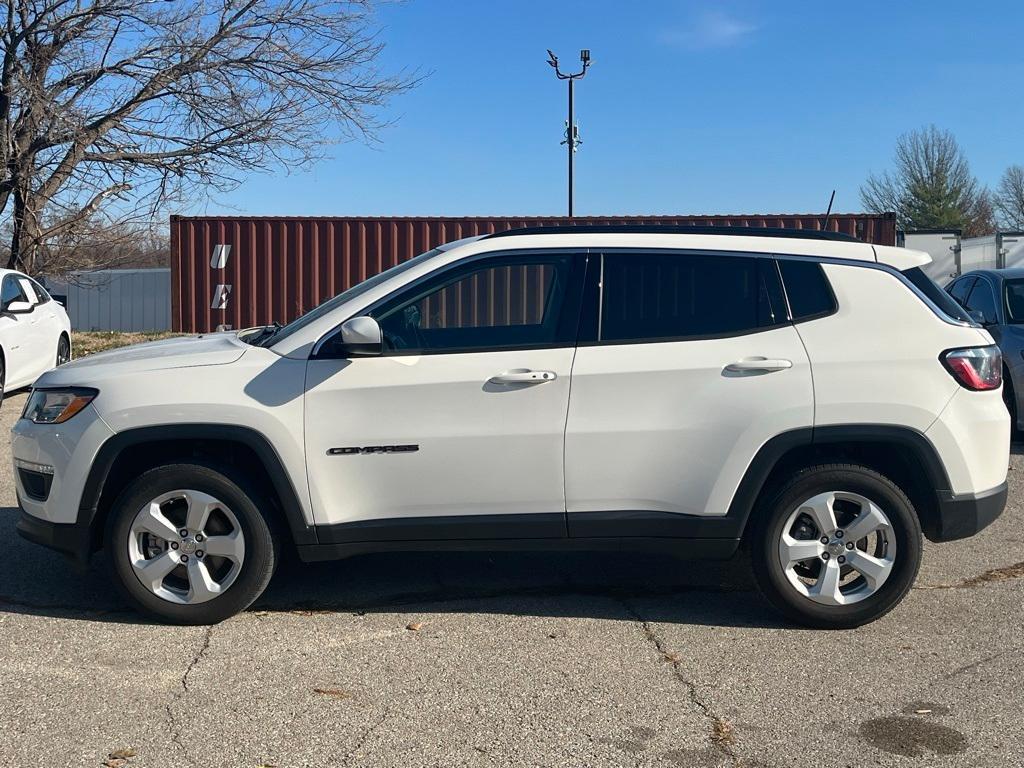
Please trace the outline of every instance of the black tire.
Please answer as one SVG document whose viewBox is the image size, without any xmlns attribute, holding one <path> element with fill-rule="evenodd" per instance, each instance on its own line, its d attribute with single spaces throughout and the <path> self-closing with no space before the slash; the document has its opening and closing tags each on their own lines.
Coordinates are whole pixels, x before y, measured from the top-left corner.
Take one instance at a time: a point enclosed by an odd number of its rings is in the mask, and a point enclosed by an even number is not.
<svg viewBox="0 0 1024 768">
<path fill-rule="evenodd" d="M 107 518 L 104 541 L 107 560 L 116 582 L 130 602 L 141 611 L 166 623 L 189 625 L 206 625 L 218 623 L 244 610 L 262 594 L 273 575 L 279 556 L 279 537 L 275 535 L 274 526 L 259 510 L 270 508 L 265 500 L 243 481 L 222 468 L 197 462 L 167 465 L 145 472 L 125 488 L 114 503 Z M 181 489 L 194 490 L 209 494 L 220 500 L 232 510 L 244 536 L 245 554 L 237 576 L 223 594 L 198 604 L 177 604 L 159 597 L 138 579 L 129 557 L 128 545 L 132 523 L 139 510 L 162 494 Z"/>
<path fill-rule="evenodd" d="M 0 405 L 2 405 L 4 399 L 5 393 L 6 370 L 5 365 L 5 361 L 2 355 L 0 355 Z"/>
<path fill-rule="evenodd" d="M 919 570 L 923 546 L 921 526 L 913 506 L 902 490 L 886 477 L 865 467 L 849 463 L 807 467 L 765 499 L 755 512 L 757 516 L 751 531 L 750 549 L 753 569 L 759 589 L 773 606 L 792 621 L 812 628 L 833 629 L 853 628 L 876 620 L 894 608 L 909 592 Z M 875 593 L 858 602 L 846 605 L 823 605 L 798 592 L 787 578 L 778 551 L 783 529 L 789 517 L 799 505 L 816 495 L 831 490 L 856 493 L 878 505 L 888 518 L 895 538 L 896 554 L 890 574 Z"/>
<path fill-rule="evenodd" d="M 70 362 L 71 356 L 70 341 L 67 336 L 62 333 L 59 339 L 58 344 L 56 358 L 56 368 L 67 362 Z"/>
</svg>

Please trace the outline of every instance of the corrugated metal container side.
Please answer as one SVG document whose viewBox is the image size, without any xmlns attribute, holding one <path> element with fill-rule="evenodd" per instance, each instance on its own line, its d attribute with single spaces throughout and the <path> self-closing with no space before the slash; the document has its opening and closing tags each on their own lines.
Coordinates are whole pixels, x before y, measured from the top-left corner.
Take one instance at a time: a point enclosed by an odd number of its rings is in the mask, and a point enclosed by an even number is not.
<svg viewBox="0 0 1024 768">
<path fill-rule="evenodd" d="M 820 230 L 825 215 L 779 215 L 720 216 L 528 217 L 413 218 L 295 217 L 171 217 L 171 321 L 173 330 L 190 333 L 213 331 L 219 325 L 244 328 L 276 321 L 287 323 L 329 298 L 379 272 L 441 244 L 462 238 L 533 226 L 627 224 L 690 225 L 758 228 L 767 227 Z M 892 214 L 832 214 L 828 228 L 876 244 L 895 245 L 897 224 Z"/>
<path fill-rule="evenodd" d="M 171 326 L 170 306 L 171 270 L 166 268 L 151 269 L 123 269 L 76 272 L 70 273 L 64 281 L 49 281 L 52 292 L 66 295 L 66 307 L 73 329 L 79 331 L 107 331 L 140 332 L 167 331 Z"/>
</svg>

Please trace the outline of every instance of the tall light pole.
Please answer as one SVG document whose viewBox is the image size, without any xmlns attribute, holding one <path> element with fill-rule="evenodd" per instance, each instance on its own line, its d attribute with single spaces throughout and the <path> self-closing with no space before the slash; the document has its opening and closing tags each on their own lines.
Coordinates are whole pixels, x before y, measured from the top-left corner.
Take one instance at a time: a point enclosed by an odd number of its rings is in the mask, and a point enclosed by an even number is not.
<svg viewBox="0 0 1024 768">
<path fill-rule="evenodd" d="M 568 146 L 568 216 L 573 218 L 574 186 L 574 155 L 578 146 L 582 143 L 579 137 L 578 129 L 574 122 L 574 81 L 584 77 L 590 64 L 590 49 L 581 50 L 580 57 L 583 67 L 580 72 L 569 74 L 563 73 L 559 68 L 558 57 L 548 48 L 548 63 L 555 70 L 558 80 L 568 80 L 568 119 L 566 125 L 566 139 L 562 143 Z"/>
</svg>

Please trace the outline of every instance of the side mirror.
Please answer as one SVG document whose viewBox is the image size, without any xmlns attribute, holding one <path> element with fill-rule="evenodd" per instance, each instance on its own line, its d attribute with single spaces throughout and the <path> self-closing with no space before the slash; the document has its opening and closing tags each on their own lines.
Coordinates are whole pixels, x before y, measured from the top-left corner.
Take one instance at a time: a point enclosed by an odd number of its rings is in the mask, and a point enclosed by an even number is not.
<svg viewBox="0 0 1024 768">
<path fill-rule="evenodd" d="M 365 316 L 350 319 L 341 325 L 340 332 L 332 344 L 334 353 L 340 356 L 374 356 L 379 355 L 383 352 L 382 332 L 379 324 L 375 319 Z"/>
<path fill-rule="evenodd" d="M 33 312 L 35 307 L 33 303 L 26 301 L 19 301 L 11 301 L 2 307 L 2 312 L 10 314 L 27 314 Z"/>
</svg>

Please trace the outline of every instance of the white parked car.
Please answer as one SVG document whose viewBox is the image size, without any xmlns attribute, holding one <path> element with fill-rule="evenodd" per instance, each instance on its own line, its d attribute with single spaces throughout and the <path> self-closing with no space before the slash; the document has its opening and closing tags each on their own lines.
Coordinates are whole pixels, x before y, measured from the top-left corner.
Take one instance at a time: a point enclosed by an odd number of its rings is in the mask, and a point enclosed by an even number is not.
<svg viewBox="0 0 1024 768">
<path fill-rule="evenodd" d="M 851 627 L 878 618 L 905 597 L 919 569 L 923 535 L 936 542 L 968 537 L 995 520 L 1006 503 L 1010 423 L 1000 392 L 1001 360 L 991 336 L 920 271 L 929 255 L 822 233 L 585 227 L 516 231 L 461 241 L 433 250 L 358 285 L 288 325 L 157 342 L 89 357 L 43 375 L 12 433 L 22 536 L 84 559 L 100 548 L 133 604 L 169 622 L 208 624 L 243 610 L 264 591 L 284 546 L 310 562 L 371 551 L 521 548 L 663 551 L 694 558 L 730 558 L 745 541 L 764 594 L 791 619 L 818 627 Z"/>
<path fill-rule="evenodd" d="M 31 385 L 44 372 L 69 361 L 71 356 L 70 321 L 63 307 L 51 298 L 47 291 L 36 281 L 22 273 L 10 270 L 0 270 L 0 402 L 4 393 Z"/>
</svg>

